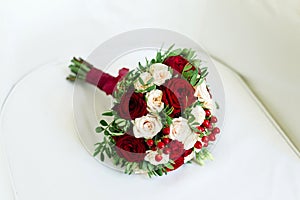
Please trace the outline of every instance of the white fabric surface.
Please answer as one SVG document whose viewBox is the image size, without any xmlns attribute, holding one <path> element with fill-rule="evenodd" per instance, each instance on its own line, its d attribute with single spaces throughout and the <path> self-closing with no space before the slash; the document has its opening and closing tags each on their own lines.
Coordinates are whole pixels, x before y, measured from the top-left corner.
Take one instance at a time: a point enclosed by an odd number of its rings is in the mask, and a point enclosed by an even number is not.
<svg viewBox="0 0 300 200">
<path fill-rule="evenodd" d="M 3 68 L 10 66 L 11 70 L 5 70 L 6 75 L 11 78 L 0 78 L 0 85 L 4 85 L 0 92 L 0 102 L 2 101 L 10 85 L 16 81 L 18 77 L 34 66 L 46 63 L 51 60 L 60 59 L 76 55 L 80 55 L 93 49 L 103 41 L 115 34 L 136 28 L 147 27 L 165 28 L 177 31 L 188 36 L 205 45 L 209 52 L 230 66 L 243 75 L 247 82 L 259 97 L 296 146 L 300 149 L 300 139 L 298 117 L 300 110 L 298 103 L 300 99 L 299 59 L 300 45 L 300 17 L 299 12 L 300 4 L 299 0 L 281 0 L 277 1 L 269 0 L 259 1 L 247 0 L 243 1 L 231 0 L 226 1 L 210 0 L 190 0 L 186 1 L 174 0 L 155 1 L 139 0 L 120 0 L 116 1 L 104 0 L 92 0 L 87 2 L 80 0 L 56 0 L 50 1 L 44 0 L 12 1 L 7 0 L 1 1 L 0 12 L 0 41 L 1 45 L 0 52 L 1 59 L 0 63 Z"/>
<path fill-rule="evenodd" d="M 300 129 L 299 116 L 300 108 L 299 104 L 300 100 L 300 55 L 300 0 L 248 0 L 238 1 L 234 0 L 224 1 L 211 0 L 206 2 L 205 11 L 205 19 L 201 21 L 200 30 L 200 40 L 207 48 L 211 54 L 219 58 L 241 74 L 262 102 L 298 148 L 300 151 Z"/>
<path fill-rule="evenodd" d="M 177 31 L 203 43 L 214 54 L 242 73 L 254 87 L 257 81 L 262 89 L 256 88 L 256 92 L 271 107 L 275 114 L 295 116 L 291 118 L 283 117 L 279 121 L 291 126 L 292 131 L 299 130 L 295 122 L 299 117 L 293 113 L 298 110 L 293 104 L 294 99 L 298 98 L 295 85 L 299 84 L 294 77 L 298 72 L 295 67 L 300 60 L 293 54 L 299 52 L 299 20 L 297 1 L 226 1 L 196 0 L 182 1 L 178 0 L 150 1 L 145 0 L 129 1 L 92 0 L 87 2 L 80 0 L 41 0 L 15 1 L 5 0 L 0 2 L 0 68 L 1 72 L 0 85 L 0 105 L 4 100 L 6 94 L 16 81 L 25 73 L 36 67 L 53 60 L 60 60 L 77 56 L 86 57 L 88 52 L 113 35 L 135 28 L 150 27 L 166 28 Z M 227 123 L 224 136 L 215 151 L 217 160 L 204 169 L 200 169 L 200 173 L 206 173 L 212 170 L 216 175 L 209 177 L 209 181 L 204 187 L 210 194 L 213 200 L 217 195 L 229 197 L 230 193 L 236 198 L 272 198 L 299 199 L 299 178 L 296 171 L 299 162 L 272 126 L 240 85 L 229 77 L 225 82 L 229 105 L 233 108 L 227 115 Z M 103 167 L 101 173 L 97 164 L 81 150 L 78 141 L 73 137 L 74 133 L 70 132 L 67 138 L 69 142 L 65 145 L 76 152 L 69 163 L 70 170 L 54 183 L 55 176 L 50 181 L 46 178 L 43 183 L 49 181 L 49 187 L 40 191 L 50 190 L 41 198 L 52 192 L 52 196 L 69 192 L 68 197 L 78 194 L 75 199 L 83 199 L 84 192 L 92 187 L 97 187 L 98 191 L 90 195 L 106 190 L 99 186 L 90 184 L 91 179 L 97 181 L 105 172 L 111 176 L 111 181 L 117 181 L 130 180 L 134 182 L 141 178 L 123 176 Z M 288 105 L 293 106 L 285 106 L 286 113 L 282 111 L 283 107 L 277 106 L 277 94 L 270 86 L 274 77 L 278 77 L 279 72 L 273 68 L 265 70 L 265 66 L 286 66 L 287 62 L 289 68 L 285 68 L 287 75 L 282 77 L 291 77 L 289 81 L 283 81 L 291 89 L 284 91 L 281 96 L 287 96 Z M 6 169 L 7 164 L 0 154 L 0 199 L 10 199 L 11 193 L 9 187 L 9 175 Z M 162 181 L 154 180 L 158 187 L 165 183 L 182 176 L 188 173 L 187 178 L 194 175 L 187 172 L 199 168 L 189 166 L 170 176 Z M 73 173 L 77 175 L 88 172 L 92 168 L 98 173 L 85 174 L 81 176 L 80 182 L 87 183 L 82 190 L 74 193 L 73 189 L 80 184 L 72 177 Z M 71 185 L 51 191 L 52 187 L 65 183 L 65 178 L 70 178 Z M 61 132 L 65 133 L 66 129 L 72 130 L 73 125 L 65 124 L 59 127 L 58 137 Z M 56 166 L 50 170 L 50 176 L 59 174 L 60 167 Z M 66 86 L 62 78 L 59 87 L 69 87 L 59 89 L 70 92 L 70 86 Z M 250 163 L 252 168 L 247 168 L 248 162 L 244 162 L 247 156 L 258 163 Z M 249 129 L 263 138 L 262 142 L 251 134 Z M 253 67 L 257 67 L 253 71 L 260 71 L 262 76 L 258 78 L 252 71 Z M 65 161 L 70 155 L 65 152 L 59 159 Z M 35 185 L 34 176 L 25 186 Z M 241 166 L 235 170 L 229 168 L 233 163 Z M 234 141 L 236 146 L 226 146 L 230 140 Z M 281 52 L 274 46 L 275 42 L 279 42 Z M 61 99 L 67 99 L 70 93 L 66 93 Z M 265 10 L 269 10 L 267 17 L 263 18 Z M 47 76 L 45 84 L 51 84 Z M 232 134 L 240 134 L 244 133 L 240 138 Z M 213 191 L 213 187 L 217 188 L 221 193 Z M 266 73 L 270 79 L 264 81 Z M 227 181 L 233 185 L 228 189 Z M 65 107 L 67 113 L 71 107 Z M 270 17 L 277 16 L 274 21 Z M 255 146 L 262 147 L 264 151 L 258 152 L 262 149 Z M 273 35 L 274 31 L 281 34 Z M 221 156 L 219 149 L 224 151 Z M 242 117 L 247 117 L 240 123 Z M 248 140 L 248 146 L 243 144 Z M 260 187 L 264 183 L 267 187 Z M 250 117 L 244 116 L 246 112 Z M 88 168 L 77 169 L 84 166 Z M 46 145 L 52 146 L 47 141 Z M 258 153 L 258 158 L 253 156 Z M 216 183 L 216 177 L 220 182 Z M 245 52 L 241 51 L 247 47 Z M 76 158 L 80 160 L 77 164 Z M 78 167 L 73 169 L 74 165 Z"/>
<path fill-rule="evenodd" d="M 72 108 L 72 85 L 63 79 L 67 73 L 66 62 L 59 65 L 51 65 L 42 68 L 27 77 L 16 87 L 5 108 L 3 125 L 1 130 L 5 133 L 6 145 L 13 175 L 14 183 L 18 199 L 22 200 L 49 199 L 108 199 L 126 199 L 135 198 L 152 199 L 157 196 L 163 199 L 191 199 L 199 195 L 204 199 L 299 199 L 300 174 L 298 172 L 300 165 L 298 158 L 249 94 L 247 89 L 236 75 L 218 63 L 227 96 L 227 120 L 222 132 L 222 137 L 213 152 L 215 158 L 215 162 L 209 162 L 203 168 L 195 164 L 188 165 L 164 177 L 148 179 L 143 176 L 129 176 L 115 171 L 101 165 L 86 152 L 78 140 L 74 127 Z M 44 79 L 46 75 L 48 79 Z"/>
</svg>

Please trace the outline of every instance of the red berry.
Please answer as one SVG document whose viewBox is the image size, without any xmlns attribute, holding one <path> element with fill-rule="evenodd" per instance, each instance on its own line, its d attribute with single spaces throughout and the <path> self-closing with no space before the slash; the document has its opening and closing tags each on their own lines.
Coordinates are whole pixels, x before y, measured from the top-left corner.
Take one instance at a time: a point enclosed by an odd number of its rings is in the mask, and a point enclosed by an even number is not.
<svg viewBox="0 0 300 200">
<path fill-rule="evenodd" d="M 166 154 L 170 154 L 171 150 L 171 149 L 167 147 L 168 148 L 164 148 L 163 153 Z"/>
<path fill-rule="evenodd" d="M 169 144 L 170 140 L 169 138 L 163 138 L 162 140 L 165 145 Z"/>
<path fill-rule="evenodd" d="M 212 132 L 214 134 L 219 134 L 220 133 L 220 129 L 217 127 L 215 127 Z"/>
<path fill-rule="evenodd" d="M 150 140 L 146 140 L 148 141 L 146 142 L 149 147 L 153 146 L 154 142 L 152 139 L 148 139 Z"/>
<path fill-rule="evenodd" d="M 158 162 L 160 162 L 162 159 L 163 158 L 162 155 L 158 154 L 155 156 L 155 160 Z"/>
<path fill-rule="evenodd" d="M 209 138 L 207 136 L 203 136 L 201 140 L 202 142 L 207 143 L 209 142 Z"/>
<path fill-rule="evenodd" d="M 167 127 L 162 130 L 162 131 L 164 135 L 169 135 L 170 131 L 170 127 Z"/>
<path fill-rule="evenodd" d="M 156 151 L 157 149 L 157 147 L 156 146 L 152 146 L 151 149 L 152 151 Z"/>
<path fill-rule="evenodd" d="M 158 142 L 157 145 L 157 146 L 159 149 L 163 149 L 165 146 L 166 145 L 162 142 Z"/>
<path fill-rule="evenodd" d="M 211 114 L 210 110 L 205 110 L 206 115 L 208 118 Z"/>
<path fill-rule="evenodd" d="M 200 149 L 202 148 L 202 143 L 199 141 L 197 141 L 194 145 L 195 148 Z"/>
<path fill-rule="evenodd" d="M 204 143 L 203 147 L 204 145 L 204 147 L 208 147 L 208 143 Z"/>
<path fill-rule="evenodd" d="M 205 130 L 202 126 L 198 126 L 197 128 L 200 132 L 204 132 Z"/>
<path fill-rule="evenodd" d="M 211 123 L 217 123 L 218 119 L 216 118 L 218 117 L 212 116 L 210 120 Z"/>
<path fill-rule="evenodd" d="M 210 134 L 208 137 L 210 141 L 215 141 L 216 137 L 215 138 L 215 134 Z"/>
<path fill-rule="evenodd" d="M 210 127 L 210 123 L 209 120 L 204 120 L 205 121 L 201 124 L 205 127 L 208 128 Z"/>
<path fill-rule="evenodd" d="M 208 130 L 210 130 L 210 132 L 213 128 L 212 124 L 209 124 Z"/>
</svg>

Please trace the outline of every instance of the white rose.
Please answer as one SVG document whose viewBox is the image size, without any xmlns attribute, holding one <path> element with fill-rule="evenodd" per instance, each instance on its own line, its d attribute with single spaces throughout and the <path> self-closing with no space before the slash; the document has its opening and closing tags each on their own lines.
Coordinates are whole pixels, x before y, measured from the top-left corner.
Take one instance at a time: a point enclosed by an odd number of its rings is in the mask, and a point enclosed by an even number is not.
<svg viewBox="0 0 300 200">
<path fill-rule="evenodd" d="M 162 158 L 162 160 L 158 161 L 160 162 L 156 161 L 155 157 L 158 153 L 159 152 L 155 151 L 150 150 L 145 153 L 147 153 L 144 159 L 145 160 L 149 162 L 154 165 L 165 164 L 169 162 L 169 155 L 165 154 L 161 154 Z"/>
<path fill-rule="evenodd" d="M 162 102 L 162 98 L 163 92 L 160 90 L 156 89 L 151 91 L 146 94 L 147 106 L 148 111 L 151 112 L 158 112 L 162 111 L 164 107 L 164 103 Z"/>
<path fill-rule="evenodd" d="M 161 119 L 157 116 L 156 116 L 148 114 L 147 115 L 139 118 L 136 118 L 133 122 L 134 126 L 133 127 L 133 132 L 135 137 L 138 138 L 143 138 L 150 139 L 154 137 L 162 128 L 163 126 L 161 122 Z"/>
<path fill-rule="evenodd" d="M 191 160 L 195 157 L 195 153 L 193 150 L 193 152 L 188 155 L 189 156 L 184 157 L 184 163 L 186 163 Z"/>
<path fill-rule="evenodd" d="M 214 115 L 215 115 L 216 110 L 216 106 L 214 100 L 210 99 L 207 100 L 203 102 L 203 107 L 210 110 L 211 114 Z"/>
<path fill-rule="evenodd" d="M 137 79 L 136 80 L 134 84 L 135 89 L 138 90 L 144 90 L 153 85 L 153 83 L 147 84 L 147 83 L 152 77 L 152 75 L 151 74 L 147 72 L 142 72 L 144 73 L 141 73 L 139 77 L 140 77 L 145 84 L 144 86 L 139 80 L 139 78 Z"/>
<path fill-rule="evenodd" d="M 201 84 L 195 87 L 195 91 L 194 96 L 199 98 L 197 99 L 202 102 L 207 100 L 211 99 L 210 95 L 207 89 L 207 85 L 205 79 Z"/>
<path fill-rule="evenodd" d="M 150 66 L 150 72 L 152 75 L 154 79 L 153 83 L 159 86 L 163 84 L 167 80 L 171 78 L 171 74 L 167 65 L 160 63 L 155 63 Z"/>
<path fill-rule="evenodd" d="M 197 122 L 201 125 L 204 121 L 206 116 L 206 114 L 204 110 L 201 106 L 197 105 L 196 107 L 192 108 L 191 114 L 195 117 L 195 122 Z"/>
<path fill-rule="evenodd" d="M 184 149 L 188 150 L 189 149 L 193 147 L 196 142 L 198 138 L 198 135 L 192 131 L 188 124 L 188 120 L 184 118 L 180 117 L 179 118 L 175 118 L 172 120 L 172 124 L 170 126 L 170 133 L 169 138 L 173 140 L 177 140 L 183 143 L 184 145 Z"/>
</svg>

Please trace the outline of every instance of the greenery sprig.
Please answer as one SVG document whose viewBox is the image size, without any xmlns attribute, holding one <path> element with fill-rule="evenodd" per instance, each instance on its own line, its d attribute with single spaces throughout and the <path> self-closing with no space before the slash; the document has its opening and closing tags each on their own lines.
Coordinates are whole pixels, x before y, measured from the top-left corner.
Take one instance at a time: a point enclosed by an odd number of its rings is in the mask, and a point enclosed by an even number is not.
<svg viewBox="0 0 300 200">
<path fill-rule="evenodd" d="M 199 165 L 204 165 L 206 160 L 214 160 L 214 159 L 211 153 L 205 148 L 206 149 L 201 149 L 200 151 L 195 153 L 195 159 L 194 159 L 196 163 L 201 164 Z"/>
</svg>

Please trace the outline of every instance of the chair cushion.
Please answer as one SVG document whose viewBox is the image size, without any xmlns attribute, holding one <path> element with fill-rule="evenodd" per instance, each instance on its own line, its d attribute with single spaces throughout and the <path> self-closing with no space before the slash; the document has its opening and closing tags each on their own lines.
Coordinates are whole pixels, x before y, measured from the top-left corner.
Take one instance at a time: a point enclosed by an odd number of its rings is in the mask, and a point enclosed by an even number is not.
<svg viewBox="0 0 300 200">
<path fill-rule="evenodd" d="M 4 112 L 1 130 L 5 137 L 6 149 L 9 160 L 15 187 L 19 198 L 23 200 L 42 199 L 70 199 L 79 200 L 87 198 L 92 199 L 125 199 L 136 198 L 151 199 L 155 198 L 168 199 L 191 199 L 199 196 L 204 199 L 296 199 L 300 196 L 300 192 L 297 187 L 300 183 L 300 176 L 299 172 L 300 164 L 299 159 L 266 115 L 260 108 L 247 87 L 235 73 L 218 63 L 217 66 L 223 81 L 226 95 L 226 122 L 222 130 L 221 137 L 213 152 L 216 161 L 206 163 L 203 168 L 194 163 L 186 166 L 163 177 L 148 179 L 141 175 L 128 176 L 108 168 L 100 164 L 87 153 L 78 139 L 74 126 L 71 102 L 73 85 L 67 82 L 63 78 L 67 73 L 66 62 L 59 65 L 51 65 L 42 68 L 26 77 L 15 89 L 13 94 L 9 97 Z M 30 118 L 25 116 L 30 113 Z M 47 74 L 48 79 L 44 79 Z"/>
<path fill-rule="evenodd" d="M 294 0 L 283 0 L 275 1 L 271 0 L 257 1 L 248 0 L 242 1 L 216 1 L 206 1 L 206 5 L 203 9 L 204 14 L 199 27 L 202 31 L 199 35 L 199 40 L 206 46 L 210 53 L 221 60 L 226 63 L 243 76 L 247 83 L 266 107 L 296 146 L 300 149 L 300 123 L 298 123 L 300 110 L 299 101 L 300 103 L 300 58 L 299 54 L 300 50 L 300 1 Z"/>
</svg>

